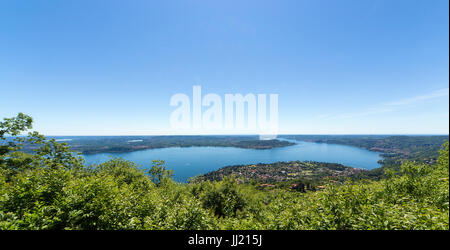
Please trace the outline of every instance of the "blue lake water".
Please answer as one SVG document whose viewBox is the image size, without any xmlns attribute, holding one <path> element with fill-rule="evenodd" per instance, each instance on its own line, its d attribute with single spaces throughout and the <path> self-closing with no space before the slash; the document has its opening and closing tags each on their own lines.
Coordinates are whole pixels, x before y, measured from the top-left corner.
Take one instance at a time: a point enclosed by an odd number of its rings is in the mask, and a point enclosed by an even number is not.
<svg viewBox="0 0 450 250">
<path fill-rule="evenodd" d="M 150 149 L 146 150 L 122 153 L 104 153 L 89 155 L 83 155 L 88 164 L 96 164 L 104 162 L 114 157 L 118 157 L 135 162 L 140 165 L 145 169 L 149 169 L 152 160 L 164 160 L 168 169 L 174 170 L 174 179 L 178 181 L 186 182 L 188 178 L 215 170 L 225 166 L 245 164 L 270 163 L 282 161 L 315 161 L 335 163 L 340 163 L 344 165 L 358 168 L 373 169 L 381 166 L 377 162 L 382 159 L 378 153 L 350 146 L 331 144 L 304 142 L 296 142 L 297 144 L 292 146 L 261 150 L 236 148 L 230 147 L 177 147 L 157 149 Z"/>
</svg>

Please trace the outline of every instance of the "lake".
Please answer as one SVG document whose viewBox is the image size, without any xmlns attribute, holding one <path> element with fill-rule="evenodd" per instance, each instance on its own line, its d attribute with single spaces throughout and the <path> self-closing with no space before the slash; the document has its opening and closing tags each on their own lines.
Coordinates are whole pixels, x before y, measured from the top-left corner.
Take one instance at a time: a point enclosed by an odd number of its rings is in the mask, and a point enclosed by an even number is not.
<svg viewBox="0 0 450 250">
<path fill-rule="evenodd" d="M 114 157 L 118 157 L 132 161 L 142 166 L 143 169 L 148 169 L 151 165 L 151 160 L 164 160 L 168 169 L 174 170 L 174 180 L 182 182 L 186 182 L 188 178 L 215 170 L 225 166 L 246 164 L 271 163 L 282 161 L 313 161 L 335 163 L 339 163 L 344 165 L 358 168 L 371 169 L 379 167 L 378 161 L 382 159 L 378 153 L 355 147 L 343 145 L 294 141 L 298 144 L 292 146 L 261 150 L 236 148 L 230 147 L 177 147 L 146 150 L 122 153 L 104 153 L 88 155 L 83 155 L 88 164 L 98 164 L 106 161 Z"/>
</svg>

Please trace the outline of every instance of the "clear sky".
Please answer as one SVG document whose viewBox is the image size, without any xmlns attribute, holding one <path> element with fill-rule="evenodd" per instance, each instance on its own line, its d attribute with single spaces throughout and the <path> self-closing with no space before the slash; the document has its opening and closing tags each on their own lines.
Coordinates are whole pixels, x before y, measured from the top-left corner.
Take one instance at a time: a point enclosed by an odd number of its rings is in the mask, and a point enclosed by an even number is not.
<svg viewBox="0 0 450 250">
<path fill-rule="evenodd" d="M 449 0 L 360 0 L 224 1 L 170 1 L 57 0 L 47 1 L 3 0 L 0 4 L 0 118 L 13 116 L 21 111 L 34 117 L 36 130 L 48 135 L 86 135 L 167 134 L 178 133 L 170 128 L 169 117 L 174 108 L 169 105 L 170 97 L 176 93 L 192 94 L 192 85 L 201 85 L 203 92 L 223 95 L 227 93 L 279 93 L 279 133 L 318 134 L 449 134 Z"/>
</svg>

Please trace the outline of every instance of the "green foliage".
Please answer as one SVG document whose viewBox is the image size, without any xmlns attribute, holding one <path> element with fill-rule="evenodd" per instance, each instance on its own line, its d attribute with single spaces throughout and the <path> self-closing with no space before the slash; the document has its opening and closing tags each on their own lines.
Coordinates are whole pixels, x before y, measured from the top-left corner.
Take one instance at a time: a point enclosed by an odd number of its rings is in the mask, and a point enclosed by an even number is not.
<svg viewBox="0 0 450 250">
<path fill-rule="evenodd" d="M 21 132 L 32 128 L 32 118 L 26 115 L 19 113 L 17 117 L 11 118 L 5 118 L 3 122 L 0 122 L 0 140 L 5 141 L 7 135 L 16 136 L 20 134 Z M 17 138 L 14 140 L 8 140 L 7 143 L 2 143 L 0 146 L 0 168 L 4 168 L 8 165 L 17 165 L 16 162 L 11 162 L 9 154 L 14 151 L 16 151 L 20 149 L 22 145 L 20 142 L 22 142 L 22 138 Z"/>
<path fill-rule="evenodd" d="M 163 186 L 165 184 L 170 180 L 173 175 L 173 171 L 171 170 L 167 170 L 165 166 L 165 161 L 161 160 L 153 160 L 152 162 L 152 166 L 149 171 L 150 178 L 152 182 L 159 186 Z"/>
<path fill-rule="evenodd" d="M 207 183 L 206 187 L 203 188 L 204 192 L 200 197 L 204 208 L 212 210 L 217 217 L 223 217 L 236 216 L 238 212 L 243 210 L 246 208 L 247 204 L 244 194 L 240 191 L 235 179 L 230 177 L 225 179 L 221 182 L 211 183 Z"/>
<path fill-rule="evenodd" d="M 0 139 L 4 140 L 6 135 L 16 136 L 20 134 L 22 132 L 28 129 L 31 129 L 33 120 L 30 116 L 24 115 L 23 113 L 19 113 L 16 117 L 12 118 L 5 118 L 2 123 L 1 121 L 0 124 Z"/>
<path fill-rule="evenodd" d="M 11 141 L 3 143 L 9 148 L 1 153 L 0 184 L 0 229 L 73 229 L 77 230 L 92 229 L 96 230 L 109 229 L 129 230 L 134 229 L 162 230 L 183 229 L 191 230 L 206 229 L 271 229 L 282 230 L 301 229 L 338 230 L 381 229 L 449 229 L 449 160 L 448 142 L 444 144 L 436 164 L 422 164 L 405 162 L 399 172 L 387 173 L 388 178 L 378 181 L 348 181 L 342 184 L 331 182 L 325 185 L 325 190 L 298 192 L 285 188 L 259 189 L 254 185 L 232 177 L 227 177 L 220 181 L 205 181 L 187 184 L 177 183 L 171 180 L 172 173 L 165 168 L 163 161 L 155 161 L 151 170 L 147 173 L 134 163 L 120 159 L 114 159 L 98 165 L 87 166 L 64 145 L 33 132 L 25 139 L 35 146 L 35 154 L 28 154 L 18 151 L 21 136 L 14 147 L 9 147 Z M 21 115 L 0 123 L 2 134 L 18 135 L 21 131 L 31 127 L 31 121 L 27 116 Z"/>
</svg>

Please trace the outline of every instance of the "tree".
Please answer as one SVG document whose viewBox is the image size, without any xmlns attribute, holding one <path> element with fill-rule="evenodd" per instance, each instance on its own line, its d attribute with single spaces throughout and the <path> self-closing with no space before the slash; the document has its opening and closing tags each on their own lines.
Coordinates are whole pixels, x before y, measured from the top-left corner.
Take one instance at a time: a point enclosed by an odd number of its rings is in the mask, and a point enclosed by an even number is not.
<svg viewBox="0 0 450 250">
<path fill-rule="evenodd" d="M 165 161 L 161 160 L 153 160 L 151 169 L 148 172 L 153 183 L 154 183 L 158 186 L 162 185 L 171 179 L 173 175 L 173 171 L 171 170 L 167 170 L 165 166 Z"/>
<path fill-rule="evenodd" d="M 31 117 L 23 114 L 24 113 L 19 113 L 16 117 L 10 118 L 5 118 L 0 124 L 0 140 L 4 142 L 0 146 L 0 167 L 4 167 L 9 157 L 9 153 L 20 149 L 22 145 L 21 142 L 24 140 L 20 138 L 7 138 L 7 136 L 16 136 L 25 131 L 32 128 L 32 123 L 33 121 Z"/>
</svg>

